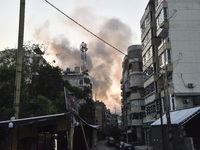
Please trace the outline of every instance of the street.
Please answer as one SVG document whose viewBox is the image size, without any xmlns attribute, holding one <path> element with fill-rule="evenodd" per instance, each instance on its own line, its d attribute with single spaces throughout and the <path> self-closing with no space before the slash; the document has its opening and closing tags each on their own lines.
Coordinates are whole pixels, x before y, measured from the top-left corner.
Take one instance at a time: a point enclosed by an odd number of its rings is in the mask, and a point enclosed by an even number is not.
<svg viewBox="0 0 200 150">
<path fill-rule="evenodd" d="M 102 140 L 98 141 L 98 150 L 115 150 L 115 147 L 107 146 L 107 141 L 105 140 Z"/>
</svg>

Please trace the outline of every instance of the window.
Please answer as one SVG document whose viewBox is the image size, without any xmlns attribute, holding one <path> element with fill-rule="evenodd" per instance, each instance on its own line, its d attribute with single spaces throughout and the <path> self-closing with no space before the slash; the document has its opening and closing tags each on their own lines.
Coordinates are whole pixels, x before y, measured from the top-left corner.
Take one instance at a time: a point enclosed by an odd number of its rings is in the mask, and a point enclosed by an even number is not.
<svg viewBox="0 0 200 150">
<path fill-rule="evenodd" d="M 144 80 L 145 80 L 152 76 L 152 75 L 157 73 L 157 69 L 156 65 L 157 67 L 156 63 L 154 63 L 150 65 L 144 72 L 144 77 L 143 75 Z"/>
<path fill-rule="evenodd" d="M 153 68 L 154 67 L 150 66 L 144 71 L 144 77 L 143 75 L 144 80 L 148 79 L 149 77 L 153 75 Z"/>
<path fill-rule="evenodd" d="M 160 69 L 164 67 L 165 63 L 164 53 L 162 53 L 159 57 L 159 63 Z"/>
<path fill-rule="evenodd" d="M 144 106 L 145 104 L 144 100 L 132 100 L 131 103 L 131 107 L 140 106 Z"/>
<path fill-rule="evenodd" d="M 130 114 L 129 117 L 130 120 L 135 120 L 142 119 L 142 114 L 140 113 L 132 113 L 134 114 Z"/>
<path fill-rule="evenodd" d="M 156 65 L 157 67 L 156 63 L 153 63 L 154 74 L 158 73 L 157 72 L 157 68 Z"/>
<path fill-rule="evenodd" d="M 155 0 L 155 5 L 156 11 L 160 5 L 163 1 L 168 1 L 166 0 Z"/>
<path fill-rule="evenodd" d="M 171 52 L 168 48 L 166 51 L 167 58 L 166 62 L 167 60 L 167 64 L 171 64 Z"/>
<path fill-rule="evenodd" d="M 155 56 L 155 50 L 154 46 L 151 46 L 143 56 L 143 62 L 144 64 L 150 59 L 154 56 Z"/>
<path fill-rule="evenodd" d="M 159 57 L 159 63 L 160 69 L 164 67 L 165 65 L 165 56 L 166 58 L 166 65 L 169 64 L 171 64 L 171 54 L 170 49 L 166 49 L 168 50 L 165 50 L 166 54 L 166 57 L 164 51 Z"/>
<path fill-rule="evenodd" d="M 158 28 L 160 28 L 161 24 L 162 25 L 164 21 L 167 21 L 168 17 L 167 13 L 168 9 L 167 8 L 163 8 L 156 19 L 157 27 Z"/>
<path fill-rule="evenodd" d="M 79 86 L 83 86 L 83 79 L 79 79 Z"/>
<path fill-rule="evenodd" d="M 154 35 L 154 30 L 151 28 L 147 33 L 143 41 L 141 42 L 145 45 L 147 45 L 147 44 L 149 41 Z"/>
<path fill-rule="evenodd" d="M 153 19 L 152 12 L 150 11 L 147 15 L 144 21 L 141 26 L 142 33 L 143 33 L 148 25 Z"/>
<path fill-rule="evenodd" d="M 146 106 L 146 115 L 150 115 L 151 114 L 156 113 L 156 105 L 157 104 L 153 103 Z"/>
<path fill-rule="evenodd" d="M 153 82 L 147 86 L 144 90 L 144 96 L 146 97 L 152 94 L 157 92 L 157 82 Z"/>
</svg>

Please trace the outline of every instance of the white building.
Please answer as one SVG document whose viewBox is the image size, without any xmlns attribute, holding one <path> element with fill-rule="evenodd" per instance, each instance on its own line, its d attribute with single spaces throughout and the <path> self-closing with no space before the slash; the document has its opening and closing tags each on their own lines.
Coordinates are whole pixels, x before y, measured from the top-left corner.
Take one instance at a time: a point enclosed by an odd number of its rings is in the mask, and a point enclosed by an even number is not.
<svg viewBox="0 0 200 150">
<path fill-rule="evenodd" d="M 128 142 L 137 142 L 141 144 L 143 144 L 143 131 L 142 126 L 143 124 L 144 106 L 145 105 L 143 95 L 144 95 L 143 90 L 143 82 L 142 61 L 142 46 L 140 45 L 131 45 L 133 46 L 129 46 L 127 51 L 128 55 L 124 57 L 124 60 L 122 64 L 123 70 L 121 82 L 122 98 L 122 119 L 124 130 L 126 133 Z"/>
<path fill-rule="evenodd" d="M 142 54 L 143 58 L 144 86 L 144 91 L 146 116 L 143 121 L 145 126 L 147 127 L 145 131 L 146 140 L 146 144 L 149 144 L 150 134 L 148 134 L 149 128 L 148 130 L 149 125 L 159 117 L 160 106 L 163 106 L 161 111 L 165 112 L 164 88 L 163 83 L 167 83 L 166 87 L 168 94 L 168 99 L 170 103 L 170 110 L 178 110 L 193 107 L 200 104 L 200 82 L 199 78 L 200 74 L 200 17 L 200 0 L 150 0 L 141 19 L 141 27 L 142 33 L 141 37 L 143 48 Z M 162 76 L 167 77 L 167 81 L 163 81 Z"/>
</svg>

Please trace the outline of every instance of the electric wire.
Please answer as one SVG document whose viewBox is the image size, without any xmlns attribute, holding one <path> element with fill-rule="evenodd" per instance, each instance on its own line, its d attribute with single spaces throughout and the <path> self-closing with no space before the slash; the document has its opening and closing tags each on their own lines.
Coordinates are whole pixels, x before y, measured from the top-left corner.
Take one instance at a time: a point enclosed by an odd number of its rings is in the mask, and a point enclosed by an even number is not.
<svg viewBox="0 0 200 150">
<path fill-rule="evenodd" d="M 115 50 L 126 56 L 131 59 L 136 60 L 136 59 L 131 57 L 120 50 L 114 46 L 107 42 L 103 39 L 95 34 L 91 31 L 82 25 L 72 18 L 58 8 L 47 0 L 44 1 L 47 2 L 47 3 L 58 11 L 69 19 L 82 28 L 97 38 L 106 44 L 111 47 Z M 145 64 L 142 65 L 148 68 L 146 69 L 150 68 L 150 66 L 146 66 Z M 174 12 L 170 18 L 177 12 L 175 10 Z"/>
<path fill-rule="evenodd" d="M 47 3 L 58 11 L 69 19 L 82 28 L 97 38 L 109 46 L 115 50 L 119 52 L 127 57 L 129 58 L 127 59 L 134 59 L 132 60 L 137 61 L 135 58 L 131 57 L 123 52 L 123 51 L 120 50 L 103 39 L 95 34 L 91 31 L 79 23 L 68 15 L 62 11 L 54 5 L 47 0 L 44 1 L 47 2 Z M 148 68 L 150 68 L 150 66 L 146 66 L 145 64 L 142 65 Z"/>
<path fill-rule="evenodd" d="M 69 16 L 54 5 L 48 1 L 46 0 L 45 1 L 54 8 L 65 16 L 72 21 L 85 30 L 100 40 L 114 49 L 122 54 L 126 56 L 129 56 L 122 51 L 115 47 L 109 43 L 107 42 L 103 39 L 95 34 L 85 27 Z"/>
</svg>

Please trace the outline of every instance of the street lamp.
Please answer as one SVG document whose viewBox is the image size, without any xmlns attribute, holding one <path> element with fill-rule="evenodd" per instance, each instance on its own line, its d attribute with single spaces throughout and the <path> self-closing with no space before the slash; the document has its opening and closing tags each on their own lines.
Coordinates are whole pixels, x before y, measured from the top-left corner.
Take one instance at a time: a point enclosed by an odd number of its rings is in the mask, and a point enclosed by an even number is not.
<svg viewBox="0 0 200 150">
<path fill-rule="evenodd" d="M 12 121 L 8 124 L 8 128 L 11 129 L 13 128 L 13 124 Z"/>
<path fill-rule="evenodd" d="M 13 126 L 12 117 L 8 125 L 9 131 L 8 130 L 9 134 L 9 139 L 8 137 L 9 141 L 9 150 L 11 150 L 12 146 L 12 136 L 13 132 L 12 134 Z"/>
</svg>

